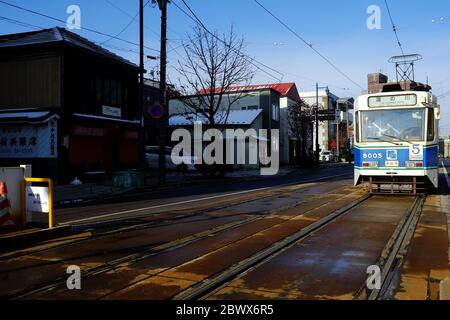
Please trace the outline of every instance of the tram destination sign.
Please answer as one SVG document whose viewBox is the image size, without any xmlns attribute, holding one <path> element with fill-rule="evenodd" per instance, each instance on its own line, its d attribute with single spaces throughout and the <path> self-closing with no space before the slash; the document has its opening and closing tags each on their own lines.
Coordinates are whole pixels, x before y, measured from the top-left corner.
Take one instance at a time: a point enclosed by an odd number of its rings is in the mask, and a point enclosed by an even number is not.
<svg viewBox="0 0 450 320">
<path fill-rule="evenodd" d="M 368 106 L 371 108 L 389 107 L 412 106 L 417 106 L 417 95 L 413 94 L 403 94 L 401 95 L 378 96 L 369 97 L 368 102 Z"/>
</svg>

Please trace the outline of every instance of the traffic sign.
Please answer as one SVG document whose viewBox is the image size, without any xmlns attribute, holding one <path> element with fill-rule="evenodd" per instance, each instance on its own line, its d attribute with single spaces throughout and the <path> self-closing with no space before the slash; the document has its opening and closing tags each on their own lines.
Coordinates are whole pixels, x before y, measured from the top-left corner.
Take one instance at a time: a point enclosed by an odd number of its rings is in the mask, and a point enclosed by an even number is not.
<svg viewBox="0 0 450 320">
<path fill-rule="evenodd" d="M 147 107 L 147 111 L 150 116 L 154 119 L 158 120 L 162 118 L 164 118 L 163 117 L 165 113 L 164 107 L 160 104 L 159 103 L 155 103 Z"/>
</svg>

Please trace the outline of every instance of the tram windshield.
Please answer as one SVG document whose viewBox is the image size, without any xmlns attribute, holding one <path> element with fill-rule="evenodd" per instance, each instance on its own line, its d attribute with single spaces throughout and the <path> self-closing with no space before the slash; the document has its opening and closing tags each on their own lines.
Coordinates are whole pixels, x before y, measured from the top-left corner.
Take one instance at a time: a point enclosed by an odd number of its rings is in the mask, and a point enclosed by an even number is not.
<svg viewBox="0 0 450 320">
<path fill-rule="evenodd" d="M 425 113 L 425 109 L 404 109 L 400 110 L 383 110 L 365 111 L 361 112 L 361 122 L 362 142 L 369 142 L 382 141 L 387 142 L 401 142 L 399 141 L 413 142 L 424 141 L 424 133 Z"/>
</svg>

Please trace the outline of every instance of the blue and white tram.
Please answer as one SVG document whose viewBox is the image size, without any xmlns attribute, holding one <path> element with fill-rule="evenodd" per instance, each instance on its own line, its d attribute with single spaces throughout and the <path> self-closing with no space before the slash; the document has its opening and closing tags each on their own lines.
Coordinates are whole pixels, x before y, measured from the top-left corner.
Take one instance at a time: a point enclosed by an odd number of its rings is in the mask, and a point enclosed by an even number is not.
<svg viewBox="0 0 450 320">
<path fill-rule="evenodd" d="M 397 190 L 412 189 L 414 193 L 418 190 L 428 187 L 438 188 L 438 153 L 440 108 L 436 97 L 429 92 L 423 91 L 399 91 L 365 95 L 358 97 L 355 106 L 355 185 L 368 181 L 372 190 L 373 185 L 378 186 L 378 192 L 383 187 L 389 186 L 389 191 L 393 193 Z"/>
</svg>

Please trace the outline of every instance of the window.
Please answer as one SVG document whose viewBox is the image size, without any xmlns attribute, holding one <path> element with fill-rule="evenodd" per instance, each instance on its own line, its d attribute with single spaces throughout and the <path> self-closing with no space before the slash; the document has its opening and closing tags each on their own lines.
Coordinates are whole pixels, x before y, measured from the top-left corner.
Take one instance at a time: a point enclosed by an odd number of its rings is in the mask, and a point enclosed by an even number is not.
<svg viewBox="0 0 450 320">
<path fill-rule="evenodd" d="M 361 126 L 362 142 L 391 142 L 410 141 L 418 142 L 424 140 L 425 109 L 401 109 L 397 110 L 388 110 L 366 111 L 361 112 Z"/>
<path fill-rule="evenodd" d="M 360 138 L 359 134 L 360 130 L 359 125 L 360 121 L 359 120 L 359 112 L 356 112 L 355 115 L 355 128 L 356 142 L 358 143 L 360 142 Z"/>
<path fill-rule="evenodd" d="M 275 121 L 279 121 L 280 117 L 280 110 L 279 106 L 278 106 L 274 104 L 272 106 L 272 119 Z"/>
<path fill-rule="evenodd" d="M 435 122 L 434 111 L 432 108 L 428 108 L 428 114 L 427 133 L 427 141 L 434 141 L 435 135 L 434 130 L 435 132 Z"/>
<path fill-rule="evenodd" d="M 93 82 L 91 86 L 93 89 L 95 84 L 95 97 L 98 103 L 101 104 L 115 106 L 119 107 L 126 103 L 127 99 L 127 90 L 122 85 L 122 83 L 114 81 L 108 78 L 98 77 L 94 84 Z"/>
<path fill-rule="evenodd" d="M 259 107 L 257 106 L 245 106 L 247 107 L 242 107 L 242 110 L 259 110 Z"/>
<path fill-rule="evenodd" d="M 113 81 L 111 81 L 111 104 L 117 106 L 121 106 L 122 102 L 122 88 L 120 83 Z"/>
</svg>

